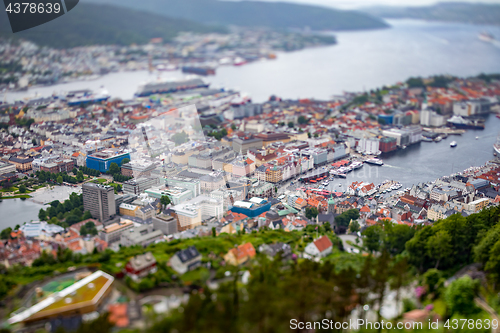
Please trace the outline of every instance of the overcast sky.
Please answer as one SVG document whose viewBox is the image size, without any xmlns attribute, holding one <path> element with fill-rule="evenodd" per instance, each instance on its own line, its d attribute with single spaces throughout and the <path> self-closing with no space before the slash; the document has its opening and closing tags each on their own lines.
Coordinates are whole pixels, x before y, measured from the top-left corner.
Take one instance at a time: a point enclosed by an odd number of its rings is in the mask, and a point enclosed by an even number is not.
<svg viewBox="0 0 500 333">
<path fill-rule="evenodd" d="M 278 1 L 301 3 L 314 4 L 333 7 L 336 8 L 353 9 L 371 6 L 382 5 L 407 6 L 419 6 L 430 5 L 434 4 L 439 1 L 431 0 L 280 0 Z M 500 0 L 484 0 L 480 1 L 454 0 L 448 0 L 448 2 L 477 2 L 493 4 L 500 4 Z M 273 0 L 261 0 L 264 1 L 275 1 Z"/>
</svg>

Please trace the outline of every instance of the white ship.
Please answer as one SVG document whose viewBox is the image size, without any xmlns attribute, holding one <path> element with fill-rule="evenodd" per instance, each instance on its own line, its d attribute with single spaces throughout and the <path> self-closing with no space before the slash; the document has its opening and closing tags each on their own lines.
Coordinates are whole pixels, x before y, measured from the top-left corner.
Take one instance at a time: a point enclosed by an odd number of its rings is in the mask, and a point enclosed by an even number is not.
<svg viewBox="0 0 500 333">
<path fill-rule="evenodd" d="M 481 32 L 478 36 L 478 38 L 482 41 L 491 43 L 495 41 L 495 37 L 491 34 L 487 32 Z"/>
<path fill-rule="evenodd" d="M 500 132 L 497 137 L 497 139 L 494 145 L 493 144 L 494 154 L 495 156 L 499 156 L 500 158 Z"/>
</svg>

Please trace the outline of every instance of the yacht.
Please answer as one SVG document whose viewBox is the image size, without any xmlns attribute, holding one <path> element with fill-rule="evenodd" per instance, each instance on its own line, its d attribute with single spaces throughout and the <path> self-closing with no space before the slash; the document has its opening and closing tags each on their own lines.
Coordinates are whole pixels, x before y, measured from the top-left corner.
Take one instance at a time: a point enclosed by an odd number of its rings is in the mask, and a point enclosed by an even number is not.
<svg viewBox="0 0 500 333">
<path fill-rule="evenodd" d="M 383 165 L 383 161 L 381 159 L 375 158 L 371 158 L 373 159 L 369 159 L 364 162 L 366 163 L 371 164 L 373 165 L 377 165 L 379 166 Z"/>
<path fill-rule="evenodd" d="M 457 146 L 457 142 L 456 141 L 452 141 L 450 144 L 450 148 L 451 147 L 453 148 Z"/>
</svg>

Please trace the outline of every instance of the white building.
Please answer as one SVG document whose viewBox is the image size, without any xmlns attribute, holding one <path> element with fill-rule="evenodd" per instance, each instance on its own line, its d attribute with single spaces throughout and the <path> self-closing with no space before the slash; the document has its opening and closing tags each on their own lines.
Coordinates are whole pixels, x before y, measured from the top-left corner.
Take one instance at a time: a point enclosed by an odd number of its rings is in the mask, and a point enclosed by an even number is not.
<svg viewBox="0 0 500 333">
<path fill-rule="evenodd" d="M 357 150 L 360 153 L 364 153 L 370 155 L 375 155 L 379 153 L 380 152 L 379 147 L 379 139 L 377 138 L 368 138 L 364 137 L 360 139 L 358 143 Z"/>
</svg>

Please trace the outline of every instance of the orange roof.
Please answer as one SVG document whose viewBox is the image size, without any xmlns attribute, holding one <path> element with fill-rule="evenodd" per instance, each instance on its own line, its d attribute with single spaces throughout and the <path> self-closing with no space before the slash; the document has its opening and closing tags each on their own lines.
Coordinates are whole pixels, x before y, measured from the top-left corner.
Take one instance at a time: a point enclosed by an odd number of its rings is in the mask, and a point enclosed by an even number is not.
<svg viewBox="0 0 500 333">
<path fill-rule="evenodd" d="M 333 245 L 329 238 L 326 235 L 314 241 L 315 246 L 318 248 L 319 252 L 323 252 L 324 251 Z"/>
<path fill-rule="evenodd" d="M 365 205 L 366 206 L 363 206 L 360 210 L 360 212 L 367 213 L 371 212 L 370 211 L 369 207 Z"/>
<path fill-rule="evenodd" d="M 253 258 L 256 254 L 255 248 L 253 247 L 252 243 L 248 242 L 239 246 L 236 248 L 230 250 L 235 256 L 238 260 L 240 260 L 248 256 L 249 258 Z"/>
<path fill-rule="evenodd" d="M 115 304 L 111 304 L 108 306 L 108 310 L 110 314 L 109 317 L 109 321 L 113 323 L 118 327 L 125 327 L 129 325 L 129 321 L 127 313 L 128 307 L 129 306 L 125 303 L 119 303 Z"/>
</svg>

